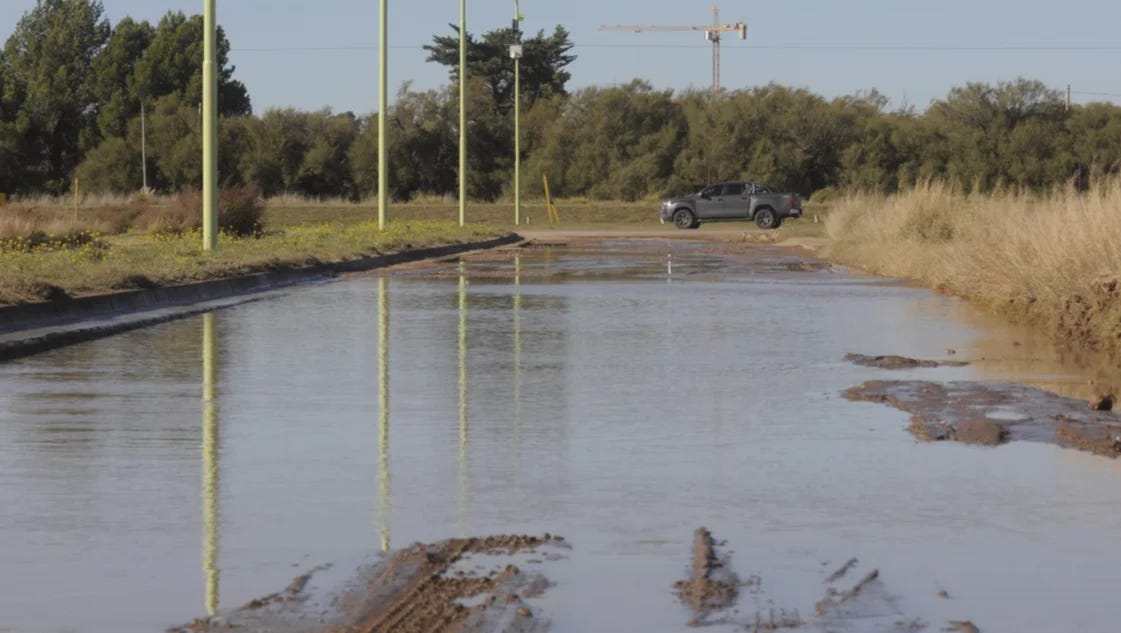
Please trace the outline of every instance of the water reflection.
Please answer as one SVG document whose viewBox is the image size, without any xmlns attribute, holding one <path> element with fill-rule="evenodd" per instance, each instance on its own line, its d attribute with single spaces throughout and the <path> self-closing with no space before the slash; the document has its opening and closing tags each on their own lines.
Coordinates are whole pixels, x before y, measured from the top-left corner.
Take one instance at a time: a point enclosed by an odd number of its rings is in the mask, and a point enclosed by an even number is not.
<svg viewBox="0 0 1121 633">
<path fill-rule="evenodd" d="M 459 316 L 458 337 L 458 349 L 459 371 L 458 382 L 459 404 L 459 472 L 458 470 L 460 530 L 465 530 L 468 510 L 468 465 L 467 461 L 468 439 L 467 398 L 467 283 L 465 263 L 460 260 L 458 282 L 458 312 Z"/>
<path fill-rule="evenodd" d="M 513 393 L 514 423 L 515 490 L 518 499 L 522 499 L 522 479 L 521 394 L 522 368 L 521 364 L 522 344 L 521 319 L 521 256 L 516 254 L 514 259 L 515 269 L 514 282 L 515 290 L 513 301 L 514 357 L 513 365 L 514 377 Z"/>
<path fill-rule="evenodd" d="M 389 322 L 388 281 L 381 277 L 378 281 L 378 361 L 379 407 L 380 414 L 379 423 L 379 503 L 377 519 L 379 526 L 381 548 L 383 552 L 390 548 L 390 519 L 389 515 L 390 501 L 389 440 L 389 391 L 388 358 Z"/>
<path fill-rule="evenodd" d="M 202 491 L 203 527 L 203 570 L 205 574 L 205 607 L 208 615 L 215 615 L 219 608 L 219 580 L 220 572 L 217 561 L 219 544 L 218 524 L 219 520 L 218 498 L 220 479 L 218 456 L 219 446 L 218 409 L 215 396 L 216 369 L 215 354 L 215 314 L 208 313 L 203 315 L 203 337 L 202 342 L 203 378 L 202 439 L 203 471 Z"/>
</svg>

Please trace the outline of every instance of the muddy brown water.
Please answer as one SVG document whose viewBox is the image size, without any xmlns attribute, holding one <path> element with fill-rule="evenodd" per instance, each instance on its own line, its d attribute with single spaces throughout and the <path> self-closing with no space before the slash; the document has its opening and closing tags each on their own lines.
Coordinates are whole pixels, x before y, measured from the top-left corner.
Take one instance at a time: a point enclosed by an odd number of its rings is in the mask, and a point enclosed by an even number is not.
<svg viewBox="0 0 1121 633">
<path fill-rule="evenodd" d="M 675 594 L 674 583 L 690 575 L 695 528 L 709 527 L 740 586 L 735 605 L 707 630 L 730 631 L 769 622 L 800 622 L 840 631 L 941 629 L 951 622 L 973 622 L 983 631 L 1116 631 L 1121 562 L 1121 461 L 1039 443 L 1015 442 L 997 447 L 920 443 L 907 431 L 909 414 L 880 404 L 846 401 L 843 391 L 870 380 L 1007 381 L 1041 386 L 1082 400 L 1113 378 L 1056 353 L 1046 340 L 994 321 L 956 300 L 839 268 L 811 265 L 779 248 L 660 240 L 614 241 L 531 248 L 304 288 L 272 299 L 0 364 L 0 632 L 157 631 L 279 591 L 295 577 L 328 562 L 340 577 L 378 550 L 471 535 L 563 533 L 573 549 L 547 567 L 553 586 L 529 602 L 558 631 L 687 631 L 694 613 Z M 847 352 L 969 362 L 968 366 L 885 370 L 846 363 Z M 825 581 L 855 558 L 860 563 L 832 585 Z M 822 603 L 833 620 L 814 620 Z"/>
</svg>

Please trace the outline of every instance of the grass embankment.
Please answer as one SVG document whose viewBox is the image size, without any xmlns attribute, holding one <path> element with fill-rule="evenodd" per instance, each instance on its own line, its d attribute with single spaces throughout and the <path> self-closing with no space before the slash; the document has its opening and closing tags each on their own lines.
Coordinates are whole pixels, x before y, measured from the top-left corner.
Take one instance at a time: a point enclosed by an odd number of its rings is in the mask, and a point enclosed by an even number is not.
<svg viewBox="0 0 1121 633">
<path fill-rule="evenodd" d="M 318 218 L 271 227 L 269 213 L 265 211 L 263 232 L 255 237 L 220 236 L 219 248 L 212 252 L 202 251 L 199 231 L 165 232 L 159 228 L 175 223 L 176 212 L 174 202 L 111 200 L 80 208 L 76 223 L 73 218 L 73 210 L 39 201 L 40 207 L 25 203 L 0 208 L 0 304 L 15 304 L 101 292 L 227 277 L 280 268 L 339 261 L 409 249 L 490 239 L 509 232 L 496 227 L 472 223 L 464 228 L 445 222 L 403 220 L 391 223 L 385 231 L 378 231 L 376 220 L 368 214 L 343 220 Z"/>
<path fill-rule="evenodd" d="M 855 194 L 834 203 L 827 219 L 827 256 L 877 274 L 910 278 L 940 291 L 958 295 L 1017 320 L 1044 327 L 1073 346 L 1121 353 L 1121 185 L 1114 184 L 1080 195 L 1071 191 L 1044 195 L 1009 193 L 989 195 L 968 195 L 936 183 L 888 197 Z"/>
</svg>

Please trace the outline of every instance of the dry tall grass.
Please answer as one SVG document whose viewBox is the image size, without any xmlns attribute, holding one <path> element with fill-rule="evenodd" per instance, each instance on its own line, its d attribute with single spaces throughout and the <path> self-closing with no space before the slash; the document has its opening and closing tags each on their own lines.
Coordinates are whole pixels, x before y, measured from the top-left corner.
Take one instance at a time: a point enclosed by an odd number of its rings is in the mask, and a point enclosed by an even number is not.
<svg viewBox="0 0 1121 633">
<path fill-rule="evenodd" d="M 1024 193 L 966 194 L 944 184 L 932 183 L 892 196 L 850 195 L 834 204 L 827 219 L 828 256 L 878 274 L 911 278 L 939 290 L 955 294 L 1022 320 L 1051 328 L 1057 336 L 1079 346 L 1118 352 L 1121 346 L 1121 183 L 1113 183 L 1084 194 L 1064 190 L 1045 195 Z"/>
</svg>

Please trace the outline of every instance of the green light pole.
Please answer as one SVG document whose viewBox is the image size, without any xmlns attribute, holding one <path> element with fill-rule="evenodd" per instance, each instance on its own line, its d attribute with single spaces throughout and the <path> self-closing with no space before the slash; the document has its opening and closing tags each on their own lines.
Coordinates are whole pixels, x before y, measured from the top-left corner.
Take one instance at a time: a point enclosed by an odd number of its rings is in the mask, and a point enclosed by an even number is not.
<svg viewBox="0 0 1121 633">
<path fill-rule="evenodd" d="M 216 23 L 216 0 L 204 0 L 204 49 L 203 72 L 203 239 L 203 249 L 209 251 L 216 248 L 217 240 L 217 230 L 216 213 L 218 204 L 217 181 L 218 142 L 217 135 L 217 94 L 216 47 L 217 34 Z"/>
<path fill-rule="evenodd" d="M 387 47 L 387 8 L 388 0 L 380 0 L 379 49 L 379 96 L 378 129 L 378 220 L 379 230 L 384 230 L 387 220 L 388 194 L 388 154 L 387 131 Z"/>
<path fill-rule="evenodd" d="M 514 126 L 515 130 L 514 149 L 515 156 L 514 169 L 514 191 L 515 225 L 520 225 L 520 100 L 520 59 L 523 54 L 521 40 L 520 23 L 524 18 L 520 11 L 519 0 L 515 0 L 515 11 L 514 30 L 515 42 L 510 49 L 510 54 L 514 61 Z"/>
<path fill-rule="evenodd" d="M 466 88 L 467 76 L 466 59 L 467 55 L 466 26 L 466 0 L 460 0 L 460 24 L 459 31 L 460 39 L 459 62 L 459 98 L 460 102 L 459 121 L 459 225 L 464 227 L 466 218 L 467 166 L 466 123 Z"/>
</svg>

